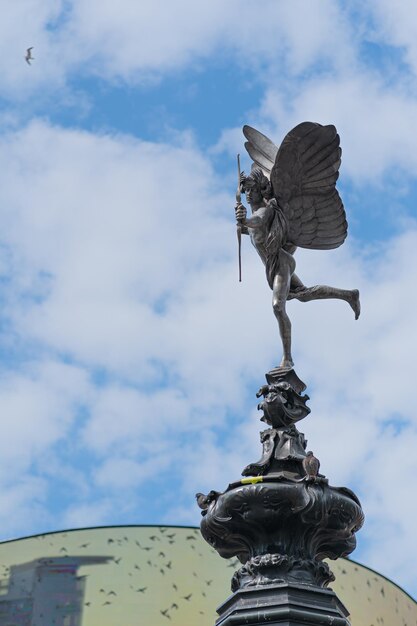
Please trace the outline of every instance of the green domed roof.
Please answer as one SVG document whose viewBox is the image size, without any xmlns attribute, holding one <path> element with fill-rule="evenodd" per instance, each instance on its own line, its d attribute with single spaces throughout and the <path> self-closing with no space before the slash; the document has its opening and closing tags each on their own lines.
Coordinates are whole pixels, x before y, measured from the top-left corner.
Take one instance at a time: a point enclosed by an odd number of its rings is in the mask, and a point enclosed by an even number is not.
<svg viewBox="0 0 417 626">
<path fill-rule="evenodd" d="M 71 614 L 74 626 L 132 626 L 142 623 L 154 626 L 213 626 L 216 618 L 216 608 L 230 593 L 230 578 L 240 564 L 221 559 L 202 539 L 197 528 L 152 526 L 129 526 L 96 528 L 53 533 L 0 543 L 0 626 L 43 626 L 50 623 L 59 625 L 69 623 L 67 616 Z M 330 564 L 337 580 L 331 586 L 351 613 L 352 626 L 417 626 L 417 604 L 401 589 L 378 573 L 349 560 L 341 559 Z"/>
</svg>

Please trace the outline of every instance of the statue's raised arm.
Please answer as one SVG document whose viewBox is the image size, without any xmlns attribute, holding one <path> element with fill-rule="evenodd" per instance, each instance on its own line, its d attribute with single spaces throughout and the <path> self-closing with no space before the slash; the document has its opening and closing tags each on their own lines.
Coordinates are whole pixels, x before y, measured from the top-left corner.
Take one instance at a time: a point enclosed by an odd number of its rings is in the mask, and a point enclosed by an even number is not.
<svg viewBox="0 0 417 626">
<path fill-rule="evenodd" d="M 360 313 L 359 291 L 355 289 L 347 290 L 321 285 L 306 287 L 294 272 L 296 264 L 293 255 L 297 247 L 324 250 L 336 248 L 344 242 L 347 234 L 347 223 L 344 207 L 336 187 L 341 159 L 340 137 L 333 125 L 323 126 L 317 123 L 303 122 L 289 132 L 279 148 L 263 134 L 249 126 L 244 126 L 243 132 L 247 140 L 245 146 L 254 163 L 250 175 L 241 174 L 241 187 L 251 208 L 251 216 L 247 217 L 245 208 L 239 201 L 236 206 L 236 217 L 244 233 L 248 234 L 265 266 L 268 283 L 273 293 L 273 310 L 278 322 L 283 348 L 283 355 L 280 367 L 287 370 L 293 367 L 291 348 L 291 323 L 286 311 L 286 301 L 294 298 L 304 302 L 316 299 L 334 298 L 344 300 L 351 306 L 357 320 Z"/>
</svg>

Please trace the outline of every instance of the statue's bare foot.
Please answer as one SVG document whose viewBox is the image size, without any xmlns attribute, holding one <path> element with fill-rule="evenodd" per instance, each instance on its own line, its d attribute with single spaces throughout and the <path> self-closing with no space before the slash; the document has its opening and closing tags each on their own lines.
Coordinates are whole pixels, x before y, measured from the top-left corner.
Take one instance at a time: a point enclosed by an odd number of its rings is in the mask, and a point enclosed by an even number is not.
<svg viewBox="0 0 417 626">
<path fill-rule="evenodd" d="M 360 301 L 360 297 L 359 290 L 355 289 L 350 292 L 350 296 L 348 302 L 355 314 L 355 321 L 359 318 L 361 310 Z"/>
<path fill-rule="evenodd" d="M 287 358 L 283 357 L 279 367 L 285 369 L 289 369 L 293 368 L 294 364 L 292 358 Z"/>
</svg>

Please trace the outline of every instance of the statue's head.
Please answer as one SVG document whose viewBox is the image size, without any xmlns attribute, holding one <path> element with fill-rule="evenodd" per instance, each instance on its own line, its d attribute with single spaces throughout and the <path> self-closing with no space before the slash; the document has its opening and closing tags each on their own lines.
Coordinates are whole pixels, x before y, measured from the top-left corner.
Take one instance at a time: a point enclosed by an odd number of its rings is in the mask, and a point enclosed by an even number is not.
<svg viewBox="0 0 417 626">
<path fill-rule="evenodd" d="M 260 204 L 263 200 L 267 201 L 273 197 L 272 186 L 270 182 L 263 172 L 261 168 L 253 166 L 250 174 L 247 177 L 242 171 L 240 178 L 241 191 L 246 194 L 247 201 L 250 203 Z"/>
</svg>

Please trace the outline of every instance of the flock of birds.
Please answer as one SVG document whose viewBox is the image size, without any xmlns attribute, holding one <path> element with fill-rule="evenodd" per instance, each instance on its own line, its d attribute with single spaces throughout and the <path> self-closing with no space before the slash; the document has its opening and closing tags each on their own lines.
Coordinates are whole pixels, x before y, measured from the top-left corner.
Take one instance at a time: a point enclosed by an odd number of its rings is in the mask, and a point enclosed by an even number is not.
<svg viewBox="0 0 417 626">
<path fill-rule="evenodd" d="M 224 597 L 224 591 L 233 569 L 240 567 L 237 559 L 231 559 L 226 566 L 230 575 L 224 570 L 213 568 L 209 554 L 213 553 L 217 564 L 218 556 L 212 548 L 204 544 L 197 529 L 168 527 L 158 527 L 99 529 L 42 535 L 35 538 L 37 548 L 26 544 L 24 551 L 27 560 L 59 555 L 70 559 L 74 555 L 109 555 L 108 563 L 96 569 L 95 564 L 90 572 L 83 571 L 80 576 L 87 576 L 86 593 L 83 602 L 90 619 L 94 615 L 103 625 L 114 624 L 114 617 L 123 605 L 126 626 L 130 626 L 130 620 L 141 611 L 156 625 L 188 623 L 191 617 L 194 623 L 204 624 L 214 622 L 214 608 Z M 377 576 L 364 578 L 353 581 L 343 562 L 338 571 L 341 590 L 346 584 L 361 584 L 368 592 L 368 602 L 372 604 L 376 596 L 392 603 L 392 593 Z M 0 567 L 0 595 L 4 592 L 10 572 L 10 565 L 5 565 L 4 553 Z M 411 617 L 412 607 L 409 603 L 410 619 L 397 619 L 398 626 L 414 626 L 415 620 Z M 398 618 L 404 610 L 399 608 L 398 595 L 395 599 L 395 613 Z M 381 615 L 372 626 L 388 626 Z M 359 568 L 354 566 L 355 570 L 359 576 Z M 217 597 L 221 588 L 222 595 Z M 203 558 L 205 566 L 201 566 Z"/>
<path fill-rule="evenodd" d="M 119 552 L 118 558 L 114 556 L 109 564 L 122 567 L 124 571 L 115 576 L 110 573 L 108 579 L 112 581 L 112 585 L 103 585 L 94 593 L 91 587 L 92 579 L 88 585 L 88 601 L 84 602 L 84 606 L 90 609 L 99 606 L 109 609 L 119 601 L 118 596 L 125 594 L 113 584 L 117 581 L 140 597 L 156 592 L 152 588 L 156 580 L 148 574 L 152 572 L 164 583 L 162 588 L 158 583 L 158 594 L 169 602 L 157 608 L 163 619 L 172 622 L 176 613 L 181 613 L 181 608 L 192 604 L 196 599 L 196 594 L 201 595 L 201 601 L 205 603 L 208 591 L 211 590 L 214 580 L 206 576 L 201 579 L 201 572 L 190 571 L 188 580 L 200 579 L 199 583 L 187 589 L 187 577 L 178 578 L 178 568 L 174 567 L 171 548 L 179 538 L 177 529 L 168 527 L 151 528 L 148 536 L 137 538 L 124 534 L 119 537 L 115 534 L 104 539 L 102 548 L 98 551 L 103 552 L 103 547 L 107 548 L 106 553 Z M 189 529 L 181 539 L 182 548 L 194 552 L 197 559 L 203 556 L 198 545 L 201 541 L 198 529 Z M 62 556 L 70 556 L 79 550 L 97 551 L 98 546 L 96 541 L 87 541 L 71 547 L 67 546 L 58 547 L 57 551 Z M 205 615 L 204 606 L 197 602 L 196 613 L 202 616 Z M 236 568 L 239 564 L 234 558 L 228 566 Z M 49 535 L 41 535 L 36 538 L 41 541 Z M 217 555 L 213 549 L 209 548 L 213 553 Z"/>
<path fill-rule="evenodd" d="M 157 545 L 162 541 L 166 541 L 168 545 L 174 544 L 178 533 L 167 527 L 158 527 L 159 535 L 154 533 L 150 535 L 146 540 L 153 545 L 146 545 L 138 540 L 134 540 L 134 543 L 140 551 L 145 552 L 148 558 L 138 559 L 141 564 L 135 562 L 132 569 L 137 570 L 128 572 L 128 577 L 134 577 L 145 565 L 149 568 L 156 568 L 158 574 L 165 577 L 170 572 L 172 572 L 172 559 L 168 560 L 166 552 Z M 169 606 L 159 609 L 160 614 L 168 620 L 172 620 L 172 612 L 179 610 L 182 602 L 190 602 L 196 590 L 184 592 L 180 588 L 178 582 L 171 582 L 172 589 L 176 596 L 175 601 L 171 602 Z M 199 533 L 195 530 L 192 530 L 184 537 L 191 550 L 196 550 L 196 543 Z M 120 546 L 124 542 L 129 542 L 129 538 L 125 535 L 122 539 L 107 538 L 107 544 L 110 545 L 116 543 Z M 138 587 L 129 583 L 129 588 L 136 593 L 144 594 L 148 592 L 148 586 Z M 98 593 L 108 595 L 117 595 L 114 590 L 108 590 L 101 588 Z M 203 586 L 210 587 L 213 582 L 213 579 L 204 580 Z M 114 563 L 119 564 L 123 557 L 118 559 L 114 559 Z M 105 600 L 103 606 L 112 604 L 109 600 Z M 198 574 L 194 570 L 192 574 L 194 578 L 198 578 Z M 201 595 L 206 598 L 206 591 L 202 589 Z M 199 614 L 203 615 L 204 611 L 199 610 Z M 204 556 L 199 552 L 199 556 Z"/>
</svg>

